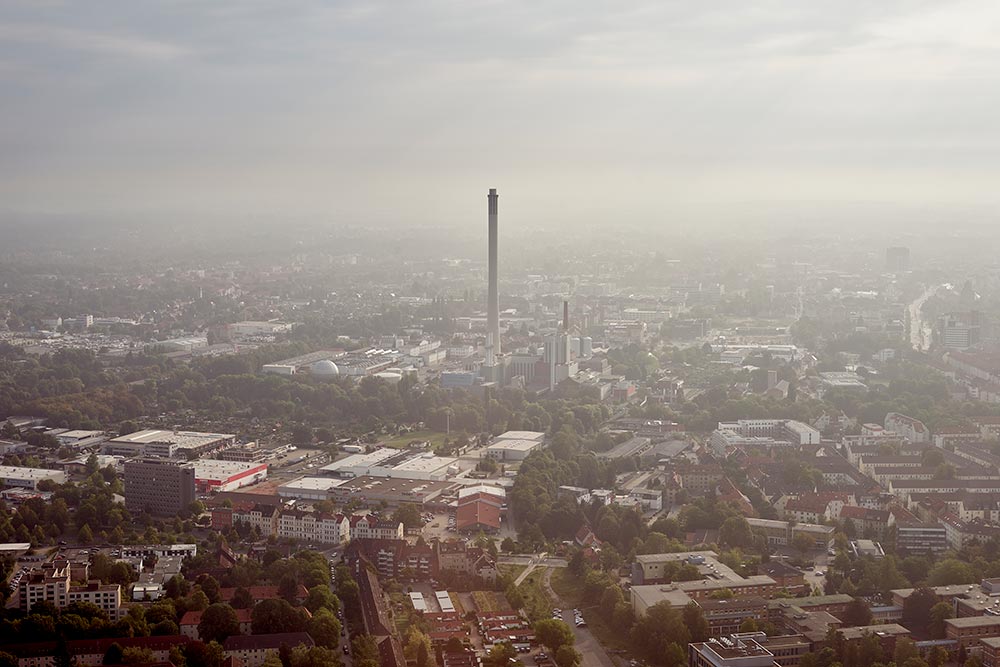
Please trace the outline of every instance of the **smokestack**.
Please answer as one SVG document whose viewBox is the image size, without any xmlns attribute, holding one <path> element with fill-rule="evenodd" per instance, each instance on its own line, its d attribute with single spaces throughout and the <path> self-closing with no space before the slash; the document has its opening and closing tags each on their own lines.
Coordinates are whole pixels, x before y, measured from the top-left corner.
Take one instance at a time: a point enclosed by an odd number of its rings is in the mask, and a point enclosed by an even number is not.
<svg viewBox="0 0 1000 667">
<path fill-rule="evenodd" d="M 569 306 L 568 301 L 564 300 L 563 305 L 563 331 L 568 333 L 570 324 L 569 319 Z"/>
<path fill-rule="evenodd" d="M 498 197 L 496 189 L 490 188 L 488 195 L 488 293 L 487 316 L 487 332 L 488 344 L 492 344 L 493 356 L 500 354 L 499 308 L 498 285 Z"/>
</svg>

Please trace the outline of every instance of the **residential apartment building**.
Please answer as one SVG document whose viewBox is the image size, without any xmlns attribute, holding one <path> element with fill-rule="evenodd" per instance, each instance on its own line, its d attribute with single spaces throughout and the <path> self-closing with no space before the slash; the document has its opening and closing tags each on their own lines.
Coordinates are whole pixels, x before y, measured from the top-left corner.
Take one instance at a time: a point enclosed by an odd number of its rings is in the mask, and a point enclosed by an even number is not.
<svg viewBox="0 0 1000 667">
<path fill-rule="evenodd" d="M 703 643 L 693 643 L 689 645 L 689 667 L 794 667 L 800 663 L 802 656 L 811 651 L 811 642 L 801 635 L 768 636 L 761 632 L 736 634 L 711 640 Z"/>
<path fill-rule="evenodd" d="M 40 602 L 48 602 L 61 609 L 74 602 L 88 602 L 97 606 L 107 613 L 110 620 L 118 621 L 121 610 L 121 586 L 117 584 L 103 584 L 99 581 L 91 581 L 82 585 L 72 585 L 74 565 L 65 559 L 57 558 L 25 574 L 19 584 L 19 610 L 29 614 L 33 606 Z"/>
<path fill-rule="evenodd" d="M 719 465 L 701 465 L 691 464 L 678 466 L 674 472 L 674 478 L 678 485 L 690 495 L 699 496 L 714 492 L 718 484 L 725 478 L 725 473 Z"/>
<path fill-rule="evenodd" d="M 299 646 L 312 647 L 315 643 L 309 634 L 305 632 L 285 633 L 250 635 L 236 635 L 228 637 L 224 642 L 223 647 L 226 657 L 238 659 L 244 667 L 261 667 L 269 655 L 277 655 L 283 646 L 293 649 Z"/>
<path fill-rule="evenodd" d="M 240 508 L 232 508 L 232 520 L 234 524 L 243 524 L 251 529 L 256 528 L 262 537 L 278 536 L 278 531 L 280 511 L 278 506 L 267 504 L 255 504 L 251 506 L 244 506 Z"/>
<path fill-rule="evenodd" d="M 313 542 L 332 545 L 339 545 L 347 542 L 351 536 L 351 529 L 350 520 L 342 514 L 335 515 L 291 509 L 280 512 L 277 528 L 278 537 L 294 539 L 306 542 Z"/>
<path fill-rule="evenodd" d="M 961 647 L 966 648 L 978 645 L 981 639 L 1000 636 L 1000 617 L 993 615 L 975 616 L 947 619 L 945 621 L 945 638 L 957 641 Z"/>
<path fill-rule="evenodd" d="M 763 623 L 767 618 L 767 603 L 765 599 L 757 595 L 747 597 L 736 597 L 725 599 L 699 599 L 697 603 L 709 625 L 712 636 L 717 637 L 738 633 L 742 623 L 751 618 L 757 623 Z"/>
<path fill-rule="evenodd" d="M 793 544 L 795 537 L 800 534 L 805 534 L 813 540 L 815 548 L 825 550 L 832 546 L 833 540 L 834 527 L 832 526 L 755 518 L 751 517 L 747 519 L 752 530 L 765 536 L 769 544 L 784 546 Z"/>
<path fill-rule="evenodd" d="M 929 443 L 931 439 L 929 430 L 921 421 L 896 412 L 889 412 L 886 416 L 884 422 L 885 430 L 894 432 L 902 436 L 912 443 Z"/>
<path fill-rule="evenodd" d="M 350 539 L 375 539 L 379 540 L 396 539 L 402 539 L 404 534 L 403 523 L 380 519 L 377 515 L 368 515 L 354 515 L 350 517 Z"/>
<path fill-rule="evenodd" d="M 84 602 L 93 604 L 98 607 L 108 615 L 109 620 L 114 621 L 119 620 L 122 611 L 121 600 L 121 586 L 117 584 L 103 584 L 99 581 L 91 581 L 86 584 L 78 586 L 70 585 L 67 598 L 69 603 L 78 602 Z"/>
</svg>

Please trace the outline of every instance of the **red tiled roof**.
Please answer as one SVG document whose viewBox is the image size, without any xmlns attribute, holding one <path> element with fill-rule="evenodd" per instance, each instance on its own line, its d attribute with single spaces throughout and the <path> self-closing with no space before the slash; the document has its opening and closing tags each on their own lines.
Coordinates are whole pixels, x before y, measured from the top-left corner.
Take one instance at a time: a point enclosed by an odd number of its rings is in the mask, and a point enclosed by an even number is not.
<svg viewBox="0 0 1000 667">
<path fill-rule="evenodd" d="M 880 521 L 885 522 L 888 518 L 888 512 L 884 511 L 854 506 L 846 506 L 841 510 L 840 519 L 852 519 L 874 521 Z"/>
<path fill-rule="evenodd" d="M 252 586 L 248 588 L 250 595 L 253 600 L 258 600 L 275 599 L 279 597 L 278 586 L 268 585 L 263 586 Z M 219 593 L 221 602 L 230 602 L 235 594 L 237 588 L 220 588 Z M 308 591 L 303 585 L 299 584 L 296 597 L 300 599 L 305 599 L 308 595 Z"/>
<path fill-rule="evenodd" d="M 488 502 L 478 501 L 459 506 L 456 511 L 456 529 L 461 530 L 482 526 L 494 529 L 499 529 L 501 512 L 499 507 Z"/>
<path fill-rule="evenodd" d="M 192 625 L 198 625 L 204 612 L 202 611 L 187 611 L 183 616 L 180 622 L 179 626 Z M 241 623 L 247 623 L 251 622 L 251 611 L 248 609 L 234 609 L 237 619 Z"/>
</svg>

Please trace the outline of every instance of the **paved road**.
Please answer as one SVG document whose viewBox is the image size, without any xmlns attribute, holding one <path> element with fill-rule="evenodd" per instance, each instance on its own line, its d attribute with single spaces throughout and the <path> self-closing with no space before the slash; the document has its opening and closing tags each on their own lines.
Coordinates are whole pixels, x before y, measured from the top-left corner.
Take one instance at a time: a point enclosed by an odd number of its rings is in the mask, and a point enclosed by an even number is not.
<svg viewBox="0 0 1000 667">
<path fill-rule="evenodd" d="M 548 593 L 563 612 L 563 620 L 573 629 L 576 641 L 575 648 L 582 656 L 581 667 L 617 667 L 612 659 L 588 629 L 575 627 L 572 608 L 567 609 L 567 605 L 552 589 L 550 580 L 552 572 L 551 567 L 546 572 L 543 581 Z"/>
<path fill-rule="evenodd" d="M 924 303 L 945 285 L 935 285 L 924 291 L 919 297 L 909 304 L 908 309 L 910 324 L 910 341 L 911 347 L 922 352 L 927 350 L 931 343 L 932 333 L 932 329 L 931 325 L 924 322 L 921 310 Z"/>
<path fill-rule="evenodd" d="M 526 568 L 514 581 L 514 587 L 519 586 L 531 573 L 537 566 L 537 561 L 533 559 Z"/>
</svg>

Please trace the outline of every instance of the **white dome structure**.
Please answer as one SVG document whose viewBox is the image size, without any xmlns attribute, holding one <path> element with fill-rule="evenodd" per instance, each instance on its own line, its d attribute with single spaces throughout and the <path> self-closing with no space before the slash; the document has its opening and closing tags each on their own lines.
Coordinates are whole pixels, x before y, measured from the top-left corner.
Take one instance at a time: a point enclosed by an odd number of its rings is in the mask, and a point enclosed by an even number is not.
<svg viewBox="0 0 1000 667">
<path fill-rule="evenodd" d="M 327 359 L 323 359 L 315 362 L 310 365 L 309 370 L 311 375 L 319 377 L 333 377 L 339 375 L 339 369 L 335 363 Z"/>
<path fill-rule="evenodd" d="M 378 378 L 391 384 L 395 384 L 400 382 L 402 378 L 401 374 L 397 372 L 392 372 L 385 371 L 374 374 L 374 377 Z"/>
</svg>

